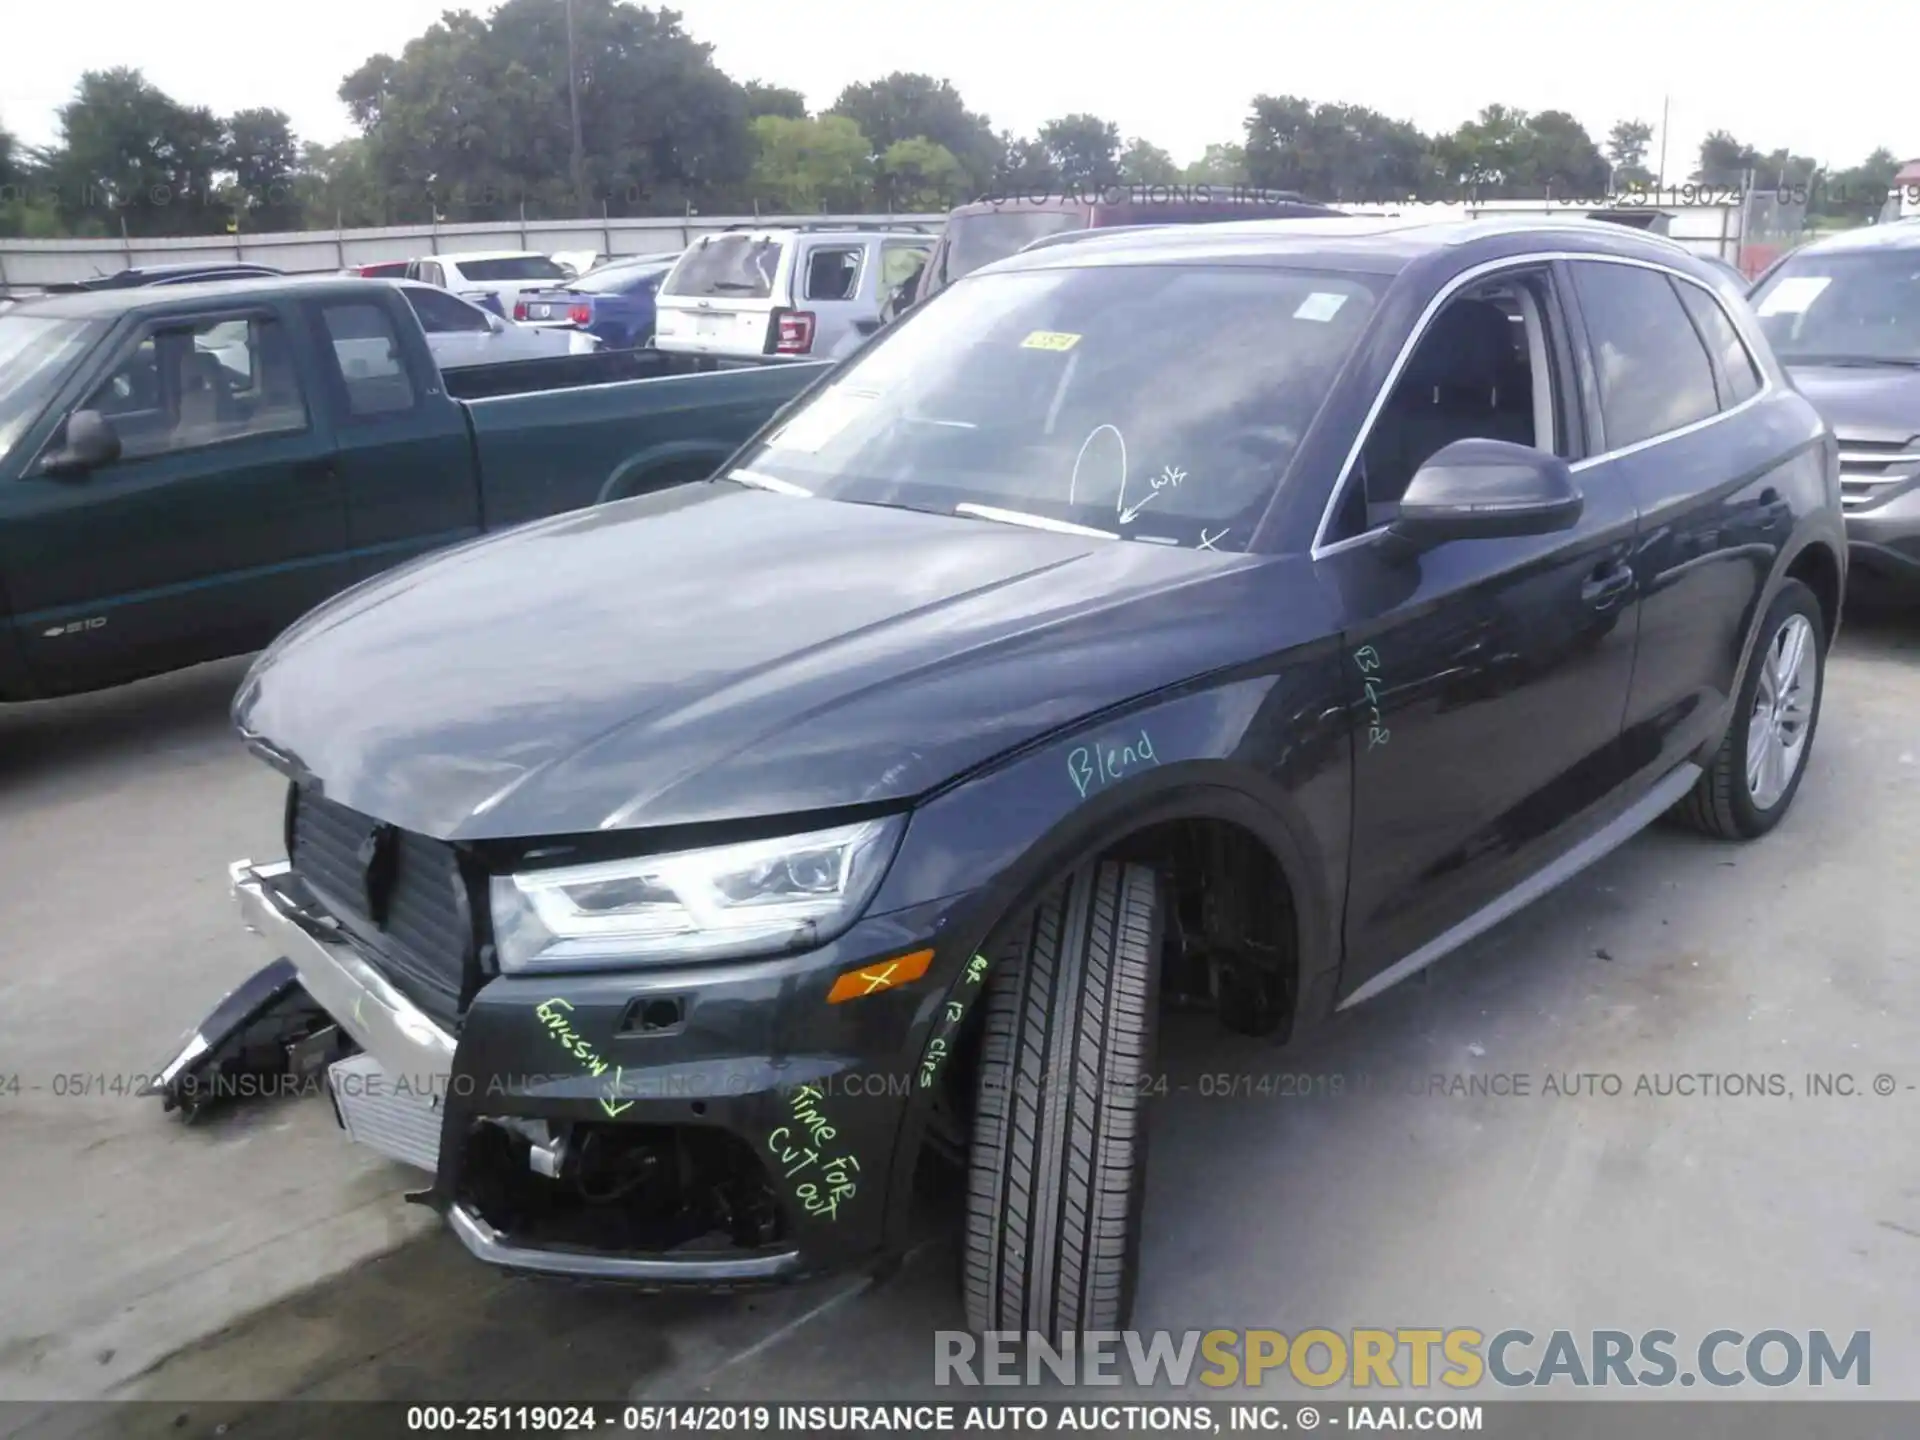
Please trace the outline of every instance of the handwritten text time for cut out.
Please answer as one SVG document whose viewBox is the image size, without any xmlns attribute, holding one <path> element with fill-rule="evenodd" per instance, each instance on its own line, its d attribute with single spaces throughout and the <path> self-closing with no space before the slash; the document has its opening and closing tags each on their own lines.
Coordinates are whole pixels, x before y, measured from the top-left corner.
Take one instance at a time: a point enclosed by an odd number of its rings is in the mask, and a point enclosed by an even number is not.
<svg viewBox="0 0 1920 1440">
<path fill-rule="evenodd" d="M 793 1185 L 795 1197 L 809 1215 L 823 1215 L 836 1220 L 839 1204 L 857 1194 L 857 1177 L 862 1167 L 851 1152 L 832 1159 L 822 1159 L 824 1147 L 838 1138 L 838 1133 L 820 1106 L 825 1094 L 818 1085 L 799 1085 L 790 1098 L 791 1124 L 778 1127 L 768 1137 L 768 1148 L 782 1168 L 782 1179 Z"/>
</svg>

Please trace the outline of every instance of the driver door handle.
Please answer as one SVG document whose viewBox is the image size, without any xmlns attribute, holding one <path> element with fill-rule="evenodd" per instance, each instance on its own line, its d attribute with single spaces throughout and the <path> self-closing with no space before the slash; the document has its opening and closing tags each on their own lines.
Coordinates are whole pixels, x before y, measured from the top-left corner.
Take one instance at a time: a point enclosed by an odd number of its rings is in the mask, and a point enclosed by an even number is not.
<svg viewBox="0 0 1920 1440">
<path fill-rule="evenodd" d="M 1581 593 L 1584 603 L 1596 608 L 1610 608 L 1624 599 L 1635 586 L 1635 573 L 1628 565 L 1616 563 L 1596 570 L 1583 584 Z"/>
</svg>

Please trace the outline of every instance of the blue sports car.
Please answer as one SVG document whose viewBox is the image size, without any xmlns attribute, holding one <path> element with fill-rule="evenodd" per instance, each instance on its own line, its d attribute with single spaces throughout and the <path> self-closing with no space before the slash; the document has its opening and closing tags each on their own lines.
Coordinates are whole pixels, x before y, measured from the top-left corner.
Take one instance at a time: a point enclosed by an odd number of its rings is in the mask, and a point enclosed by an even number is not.
<svg viewBox="0 0 1920 1440">
<path fill-rule="evenodd" d="M 677 258 L 676 254 L 639 256 L 615 260 L 565 284 L 548 289 L 523 291 L 514 306 L 514 320 L 537 327 L 570 328 L 596 335 L 605 349 L 632 349 L 650 344 L 655 324 L 655 290 Z"/>
</svg>

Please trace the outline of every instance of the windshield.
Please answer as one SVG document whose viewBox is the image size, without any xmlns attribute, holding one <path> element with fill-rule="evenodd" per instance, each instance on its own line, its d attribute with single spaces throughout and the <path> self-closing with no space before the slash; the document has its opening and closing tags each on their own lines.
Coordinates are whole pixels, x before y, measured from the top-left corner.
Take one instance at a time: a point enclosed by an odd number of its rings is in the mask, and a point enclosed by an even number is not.
<svg viewBox="0 0 1920 1440">
<path fill-rule="evenodd" d="M 627 294 L 644 285 L 649 286 L 656 283 L 667 267 L 662 265 L 632 265 L 608 268 L 591 273 L 571 283 L 568 288 L 578 292 L 598 294 Z"/>
<path fill-rule="evenodd" d="M 784 491 L 1195 548 L 1241 550 L 1375 304 L 1373 277 L 1270 267 L 1095 266 L 975 276 L 878 340 L 743 459 L 735 479 Z"/>
<path fill-rule="evenodd" d="M 1056 233 L 1087 228 L 1087 217 L 1078 210 L 1010 209 L 950 217 L 946 227 L 947 247 L 942 276 L 950 283 L 990 264 L 1014 254 L 1033 241 Z"/>
<path fill-rule="evenodd" d="M 101 327 L 95 322 L 32 315 L 0 314 L 0 461 L 5 458 L 40 413 L 74 362 L 90 345 Z"/>
<path fill-rule="evenodd" d="M 1881 364 L 1920 365 L 1920 249 L 1799 255 L 1785 261 L 1750 298 L 1763 331 L 1784 364 Z"/>
<path fill-rule="evenodd" d="M 678 262 L 662 288 L 663 294 L 694 297 L 765 298 L 771 296 L 775 271 L 779 263 L 781 247 L 777 239 L 736 234 L 711 237 L 692 246 Z"/>
<path fill-rule="evenodd" d="M 566 280 L 571 273 L 548 257 L 534 255 L 529 256 L 458 262 L 461 275 L 468 280 L 481 281 L 553 280 Z"/>
</svg>

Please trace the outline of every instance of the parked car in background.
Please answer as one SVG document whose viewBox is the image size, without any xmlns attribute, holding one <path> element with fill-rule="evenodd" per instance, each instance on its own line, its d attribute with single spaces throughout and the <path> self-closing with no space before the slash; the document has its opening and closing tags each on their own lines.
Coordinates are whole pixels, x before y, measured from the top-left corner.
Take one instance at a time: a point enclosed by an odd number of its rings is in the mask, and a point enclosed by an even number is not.
<svg viewBox="0 0 1920 1440">
<path fill-rule="evenodd" d="M 819 382 L 709 480 L 526 528 L 358 588 L 289 630 L 249 671 L 232 708 L 241 737 L 285 778 L 286 859 L 231 864 L 233 891 L 270 964 L 361 1049 L 329 1072 L 345 1129 L 434 1175 L 426 1199 L 482 1262 L 580 1279 L 737 1287 L 896 1258 L 926 1233 L 911 1201 L 927 1179 L 964 1198 L 964 1305 L 972 1329 L 1064 1336 L 1126 1326 L 1151 1205 L 1186 1198 L 1145 1175 L 1159 1007 L 1213 1010 L 1225 1031 L 1292 1042 L 1484 932 L 1671 810 L 1723 840 L 1757 839 L 1786 816 L 1808 766 L 1846 563 L 1832 437 L 1712 270 L 1672 243 L 1604 224 L 1390 224 L 1347 220 L 1095 233 L 982 268 Z M 258 1012 L 234 1004 L 162 1073 L 229 1055 Z"/>
<path fill-rule="evenodd" d="M 511 315 L 514 304 L 522 290 L 564 283 L 569 278 L 566 270 L 546 254 L 513 251 L 442 254 L 410 261 L 404 277 L 445 289 L 494 311 L 504 318 Z"/>
<path fill-rule="evenodd" d="M 366 278 L 400 279 L 405 277 L 409 268 L 414 262 L 407 260 L 375 262 L 348 267 L 345 273 L 356 275 Z"/>
<path fill-rule="evenodd" d="M 77 293 L 168 285 L 191 284 L 230 279 L 277 277 L 286 273 L 270 266 L 238 262 L 219 262 L 130 268 L 108 276 L 73 282 L 56 282 L 42 287 L 47 294 Z"/>
<path fill-rule="evenodd" d="M 596 336 L 523 326 L 436 287 L 413 281 L 387 282 L 396 284 L 421 323 L 435 360 L 445 368 L 591 353 L 601 344 Z"/>
<path fill-rule="evenodd" d="M 1337 215 L 1345 213 L 1290 192 L 1244 194 L 1225 186 L 1115 187 L 1114 198 L 1096 200 L 1067 194 L 1020 196 L 983 200 L 960 206 L 949 214 L 939 241 L 911 289 L 890 297 L 889 320 L 980 267 L 1015 254 L 1032 241 L 1056 234 L 1088 229 Z"/>
<path fill-rule="evenodd" d="M 435 308 L 394 283 L 330 276 L 112 290 L 28 299 L 0 314 L 0 700 L 33 699 L 91 689 L 258 647 L 312 605 L 388 566 L 494 529 L 705 475 L 825 366 L 764 364 L 721 374 L 695 374 L 696 363 L 649 351 L 452 367 L 436 353 L 413 307 Z M 599 359 L 615 360 L 628 381 L 590 373 Z"/>
<path fill-rule="evenodd" d="M 856 349 L 881 326 L 881 309 L 890 291 L 926 260 L 936 241 L 920 226 L 878 222 L 762 229 L 738 228 L 700 239 L 687 249 L 661 282 L 656 299 L 655 347 L 675 353 L 728 357 L 769 356 L 840 358 Z"/>
<path fill-rule="evenodd" d="M 1799 248 L 1775 264 L 1754 288 L 1749 299 L 1759 323 L 1799 390 L 1820 410 L 1839 437 L 1841 479 L 1854 587 L 1864 598 L 1920 603 L 1920 223 L 1902 221 L 1854 230 Z"/>
<path fill-rule="evenodd" d="M 659 284 L 678 256 L 613 262 L 552 290 L 524 290 L 513 307 L 513 319 L 529 327 L 572 331 L 591 336 L 609 348 L 628 349 L 649 345 L 654 338 L 656 293 Z"/>
</svg>

